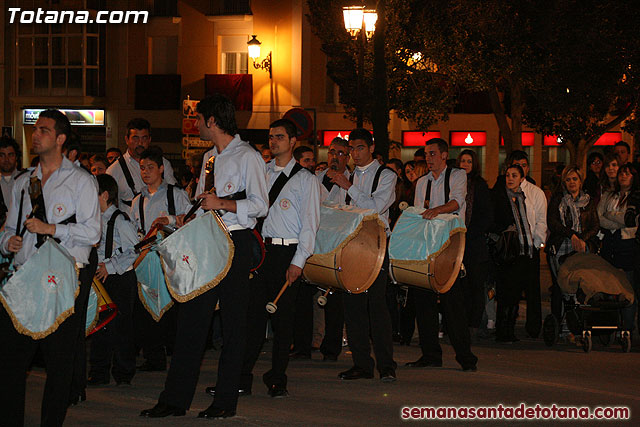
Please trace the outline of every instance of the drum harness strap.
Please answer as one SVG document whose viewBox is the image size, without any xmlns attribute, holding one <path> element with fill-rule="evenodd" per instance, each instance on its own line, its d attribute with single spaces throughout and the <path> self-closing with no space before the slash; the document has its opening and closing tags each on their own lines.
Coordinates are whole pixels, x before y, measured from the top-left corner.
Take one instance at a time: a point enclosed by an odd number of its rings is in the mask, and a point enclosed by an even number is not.
<svg viewBox="0 0 640 427">
<path fill-rule="evenodd" d="M 271 207 L 275 202 L 284 187 L 288 181 L 290 179 L 298 172 L 304 168 L 300 164 L 296 162 L 291 171 L 290 175 L 288 176 L 283 172 L 285 171 L 280 172 L 269 193 L 269 207 Z"/>
<path fill-rule="evenodd" d="M 387 169 L 393 172 L 389 167 L 383 166 L 381 165 L 377 170 L 373 181 L 370 196 L 373 196 L 373 194 L 377 189 L 379 181 L 381 175 L 383 170 Z M 350 194 L 349 196 L 348 192 L 345 198 L 345 203 L 346 205 L 350 205 L 351 199 Z M 352 185 L 354 183 L 353 182 L 355 171 L 350 175 L 349 181 Z"/>
<path fill-rule="evenodd" d="M 445 204 L 449 202 L 450 188 L 450 176 L 453 168 L 447 167 L 445 171 L 445 185 L 444 190 L 445 200 Z M 432 180 L 428 180 L 426 191 L 424 204 L 424 208 L 429 209 L 429 205 L 431 194 L 431 190 Z"/>
<path fill-rule="evenodd" d="M 127 214 L 117 209 L 112 215 L 107 223 L 107 229 L 105 251 L 105 259 L 111 258 L 113 250 L 113 241 L 115 225 L 116 220 L 119 215 L 123 215 L 126 220 L 129 221 L 129 218 Z"/>
<path fill-rule="evenodd" d="M 136 192 L 135 185 L 134 181 L 129 169 L 123 156 L 119 156 L 118 160 L 124 175 L 127 183 L 131 190 L 133 194 L 133 199 L 140 193 Z M 123 203 L 128 206 L 131 206 L 132 201 L 126 201 L 122 200 Z"/>
<path fill-rule="evenodd" d="M 167 194 L 168 214 L 174 216 L 176 215 L 175 207 L 174 192 L 174 185 L 168 183 L 167 190 Z M 139 207 L 139 212 L 141 227 L 142 235 L 146 234 L 145 220 L 144 209 L 144 196 L 141 192 L 140 196 Z"/>
</svg>

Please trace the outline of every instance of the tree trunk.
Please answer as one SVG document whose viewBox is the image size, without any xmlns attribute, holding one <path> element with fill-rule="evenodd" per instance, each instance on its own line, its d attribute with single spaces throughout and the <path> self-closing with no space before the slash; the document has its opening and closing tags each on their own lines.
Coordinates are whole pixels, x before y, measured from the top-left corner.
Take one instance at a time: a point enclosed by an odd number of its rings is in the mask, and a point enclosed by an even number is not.
<svg viewBox="0 0 640 427">
<path fill-rule="evenodd" d="M 500 100 L 497 88 L 494 86 L 488 91 L 491 107 L 502 137 L 504 141 L 504 147 L 508 157 L 511 153 L 517 146 L 521 146 L 521 142 L 519 145 L 514 139 L 514 135 L 502 102 Z"/>
<path fill-rule="evenodd" d="M 385 57 L 385 41 L 386 23 L 385 16 L 386 0 L 379 0 L 377 6 L 378 19 L 376 25 L 376 30 L 373 39 L 374 60 L 373 69 L 373 109 L 371 117 L 376 148 L 386 159 L 388 158 L 389 144 L 388 128 L 389 118 L 388 96 L 387 83 L 387 69 Z"/>
<path fill-rule="evenodd" d="M 521 82 L 517 79 L 511 79 L 510 89 L 511 93 L 511 124 L 512 146 L 512 150 L 522 150 L 522 114 L 524 107 L 522 90 L 523 91 Z"/>
</svg>

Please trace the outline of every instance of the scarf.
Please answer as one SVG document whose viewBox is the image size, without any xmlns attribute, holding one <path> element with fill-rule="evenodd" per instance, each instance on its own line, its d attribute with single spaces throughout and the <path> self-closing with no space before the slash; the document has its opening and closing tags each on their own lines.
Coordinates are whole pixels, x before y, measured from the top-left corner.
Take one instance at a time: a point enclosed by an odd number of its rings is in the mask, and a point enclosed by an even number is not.
<svg viewBox="0 0 640 427">
<path fill-rule="evenodd" d="M 525 203 L 525 194 L 519 189 L 515 192 L 506 187 L 507 195 L 510 203 L 520 243 L 520 255 L 525 255 L 532 259 L 533 255 L 533 240 L 527 218 Z"/>
<path fill-rule="evenodd" d="M 466 198 L 465 221 L 465 225 L 468 229 L 472 215 L 475 185 L 475 176 L 471 177 L 467 174 L 467 193 Z"/>
<path fill-rule="evenodd" d="M 581 233 L 580 210 L 585 208 L 588 204 L 590 200 L 590 196 L 581 190 L 577 197 L 574 199 L 570 194 L 565 192 L 559 206 L 561 220 L 564 226 L 579 234 Z"/>
</svg>

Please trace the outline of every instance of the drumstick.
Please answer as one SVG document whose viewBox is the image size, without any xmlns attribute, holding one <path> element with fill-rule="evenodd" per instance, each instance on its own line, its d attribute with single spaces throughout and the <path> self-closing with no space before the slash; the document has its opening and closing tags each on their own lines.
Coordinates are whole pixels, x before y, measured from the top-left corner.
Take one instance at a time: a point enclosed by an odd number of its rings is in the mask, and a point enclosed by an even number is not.
<svg viewBox="0 0 640 427">
<path fill-rule="evenodd" d="M 266 310 L 271 314 L 275 313 L 277 310 L 277 305 L 276 305 L 278 301 L 281 297 L 282 295 L 289 286 L 290 285 L 289 281 L 286 281 L 280 290 L 273 302 L 269 302 L 266 306 Z"/>
<path fill-rule="evenodd" d="M 318 297 L 317 302 L 319 306 L 324 307 L 327 303 L 327 297 L 330 292 L 330 288 L 328 288 L 324 293 L 324 294 Z"/>
<path fill-rule="evenodd" d="M 134 269 L 137 268 L 146 256 L 150 250 L 150 244 L 147 248 L 142 250 L 133 265 Z M 151 240 L 150 237 L 155 235 L 156 234 L 158 230 L 157 226 L 153 226 L 151 229 L 143 239 L 140 243 Z"/>
<path fill-rule="evenodd" d="M 405 210 L 409 207 L 409 204 L 405 201 L 401 201 L 398 206 L 400 210 L 404 211 Z"/>
</svg>

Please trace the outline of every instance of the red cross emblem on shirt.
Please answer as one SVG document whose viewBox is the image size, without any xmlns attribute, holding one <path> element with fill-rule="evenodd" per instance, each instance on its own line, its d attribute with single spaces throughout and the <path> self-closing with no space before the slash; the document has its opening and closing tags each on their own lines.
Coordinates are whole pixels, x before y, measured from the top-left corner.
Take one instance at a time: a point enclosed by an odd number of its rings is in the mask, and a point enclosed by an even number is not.
<svg viewBox="0 0 640 427">
<path fill-rule="evenodd" d="M 48 275 L 48 283 L 52 283 L 57 286 L 58 285 L 56 281 L 56 279 L 54 275 Z"/>
<path fill-rule="evenodd" d="M 58 212 L 61 212 L 63 208 L 60 206 L 58 206 L 57 209 Z"/>
<path fill-rule="evenodd" d="M 189 256 L 185 255 L 184 254 L 182 258 L 183 262 L 185 262 L 189 265 L 190 265 L 189 260 Z"/>
<path fill-rule="evenodd" d="M 229 183 L 226 185 L 226 189 L 229 193 L 231 191 L 233 187 L 231 183 Z"/>
</svg>

